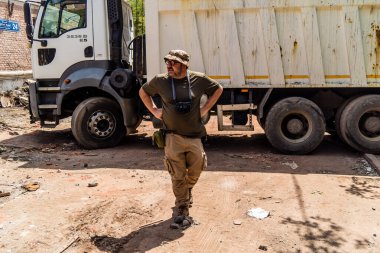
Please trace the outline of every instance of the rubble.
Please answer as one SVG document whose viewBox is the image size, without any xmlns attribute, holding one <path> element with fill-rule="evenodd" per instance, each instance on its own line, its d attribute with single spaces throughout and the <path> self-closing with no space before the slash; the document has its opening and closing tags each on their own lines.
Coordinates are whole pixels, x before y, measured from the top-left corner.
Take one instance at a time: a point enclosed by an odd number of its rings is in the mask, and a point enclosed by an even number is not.
<svg viewBox="0 0 380 253">
<path fill-rule="evenodd" d="M 240 220 L 234 220 L 233 223 L 235 225 L 241 225 L 242 223 L 242 221 Z"/>
<path fill-rule="evenodd" d="M 260 245 L 259 248 L 259 250 L 266 251 L 268 250 L 267 247 L 268 246 Z"/>
<path fill-rule="evenodd" d="M 28 98 L 28 89 L 29 91 L 28 83 L 24 82 L 23 86 L 19 87 L 14 90 L 2 91 L 0 91 L 0 108 L 3 107 L 3 108 L 8 107 L 27 107 L 29 103 Z"/>
<path fill-rule="evenodd" d="M 293 170 L 297 169 L 299 167 L 293 160 L 292 163 L 286 162 L 281 164 L 288 166 Z"/>
<path fill-rule="evenodd" d="M 4 192 L 0 191 L 0 197 L 5 197 L 10 196 L 10 192 Z"/>
<path fill-rule="evenodd" d="M 28 191 L 35 191 L 40 188 L 40 184 L 37 182 L 31 182 L 33 183 L 29 183 L 22 185 L 22 188 Z"/>
<path fill-rule="evenodd" d="M 7 151 L 7 148 L 3 146 L 0 146 L 0 154 L 1 154 Z"/>
<path fill-rule="evenodd" d="M 376 169 L 371 166 L 371 164 L 365 159 L 361 158 L 357 160 L 356 164 L 354 164 L 352 170 L 354 170 L 357 174 L 361 175 L 370 176 L 377 176 L 379 175 L 376 170 Z"/>
<path fill-rule="evenodd" d="M 98 183 L 96 182 L 90 182 L 92 183 L 88 183 L 88 187 L 94 187 L 98 186 Z"/>
</svg>

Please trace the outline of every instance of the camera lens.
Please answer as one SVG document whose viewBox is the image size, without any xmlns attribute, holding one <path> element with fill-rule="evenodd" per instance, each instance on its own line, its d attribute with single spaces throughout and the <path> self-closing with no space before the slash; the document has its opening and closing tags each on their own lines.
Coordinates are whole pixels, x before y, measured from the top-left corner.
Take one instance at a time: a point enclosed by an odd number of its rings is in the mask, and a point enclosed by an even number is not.
<svg viewBox="0 0 380 253">
<path fill-rule="evenodd" d="M 176 104 L 175 104 L 177 112 L 183 113 L 187 113 L 190 112 L 191 108 L 191 101 L 188 101 L 184 102 L 176 102 Z"/>
</svg>

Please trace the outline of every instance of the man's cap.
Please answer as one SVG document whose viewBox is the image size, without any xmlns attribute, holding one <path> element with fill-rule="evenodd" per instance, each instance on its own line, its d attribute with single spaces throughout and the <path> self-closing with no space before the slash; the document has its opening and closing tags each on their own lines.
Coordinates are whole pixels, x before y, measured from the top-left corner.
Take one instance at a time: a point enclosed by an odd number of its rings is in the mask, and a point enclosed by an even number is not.
<svg viewBox="0 0 380 253">
<path fill-rule="evenodd" d="M 188 67 L 189 67 L 189 61 L 190 57 L 188 53 L 182 50 L 176 49 L 178 50 L 171 50 L 164 58 L 164 60 L 173 60 L 179 62 Z"/>
</svg>

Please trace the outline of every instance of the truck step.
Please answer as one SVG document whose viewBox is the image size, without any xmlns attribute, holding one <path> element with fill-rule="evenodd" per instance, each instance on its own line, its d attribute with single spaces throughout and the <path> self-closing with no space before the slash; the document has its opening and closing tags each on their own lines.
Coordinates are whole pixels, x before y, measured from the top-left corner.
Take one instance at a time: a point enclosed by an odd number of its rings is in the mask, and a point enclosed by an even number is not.
<svg viewBox="0 0 380 253">
<path fill-rule="evenodd" d="M 55 128 L 59 123 L 59 119 L 56 115 L 54 118 L 55 119 L 47 120 L 45 119 L 40 121 L 41 127 L 46 128 Z"/>
<path fill-rule="evenodd" d="M 250 110 L 251 112 L 248 116 L 252 119 L 252 110 L 256 110 L 257 106 L 253 104 L 233 104 L 229 105 L 217 105 L 218 130 L 221 131 L 254 131 L 254 127 L 252 124 L 252 120 L 249 121 L 251 123 L 248 125 L 224 125 L 223 122 L 223 116 L 225 111 L 239 111 Z"/>
<path fill-rule="evenodd" d="M 56 109 L 59 107 L 55 104 L 45 104 L 41 105 L 38 105 L 38 109 Z"/>
<path fill-rule="evenodd" d="M 42 92 L 60 92 L 61 90 L 61 88 L 59 87 L 39 87 L 38 86 L 37 91 Z"/>
</svg>

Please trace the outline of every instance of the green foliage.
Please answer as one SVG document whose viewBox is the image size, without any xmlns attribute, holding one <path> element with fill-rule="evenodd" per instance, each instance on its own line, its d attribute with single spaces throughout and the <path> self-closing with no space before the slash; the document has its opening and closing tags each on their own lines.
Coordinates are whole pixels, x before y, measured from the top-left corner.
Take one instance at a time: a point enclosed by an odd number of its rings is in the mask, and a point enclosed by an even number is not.
<svg viewBox="0 0 380 253">
<path fill-rule="evenodd" d="M 144 4 L 144 0 L 128 0 L 128 1 L 132 8 L 133 12 L 134 20 L 135 32 L 135 36 L 142 35 L 145 33 L 145 21 Z"/>
</svg>

